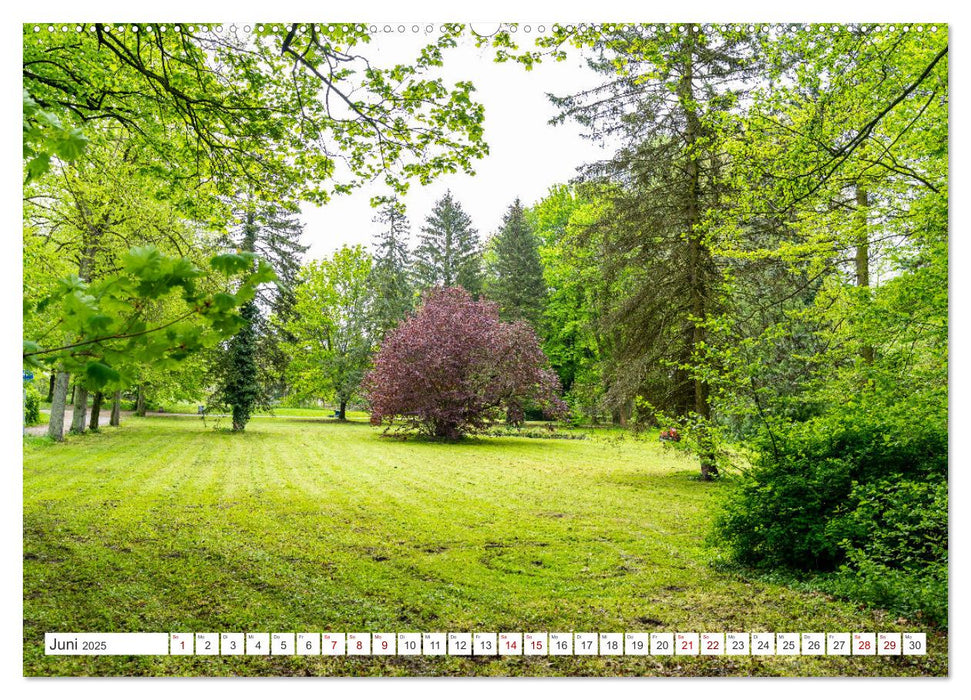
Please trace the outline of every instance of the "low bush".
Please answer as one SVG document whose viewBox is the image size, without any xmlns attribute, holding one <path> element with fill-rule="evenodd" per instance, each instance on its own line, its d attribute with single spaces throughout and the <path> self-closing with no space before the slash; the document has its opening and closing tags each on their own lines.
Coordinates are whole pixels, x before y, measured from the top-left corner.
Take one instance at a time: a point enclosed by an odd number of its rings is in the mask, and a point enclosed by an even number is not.
<svg viewBox="0 0 971 700">
<path fill-rule="evenodd" d="M 891 496 L 893 484 L 905 481 L 916 483 L 939 483 L 947 477 L 947 429 L 905 430 L 878 412 L 857 412 L 825 416 L 793 426 L 786 435 L 760 436 L 754 466 L 730 489 L 722 512 L 716 523 L 716 537 L 740 563 L 758 566 L 778 566 L 802 570 L 833 570 L 847 559 L 844 538 L 856 543 L 864 538 L 866 519 L 878 502 L 875 498 L 906 500 L 907 489 Z M 855 516 L 850 515 L 858 504 L 863 510 Z"/>
<path fill-rule="evenodd" d="M 39 392 L 32 383 L 25 384 L 24 407 L 24 420 L 27 425 L 34 425 L 40 423 L 40 410 L 41 396 Z"/>
<path fill-rule="evenodd" d="M 537 439 L 555 439 L 578 440 L 588 439 L 588 435 L 580 432 L 559 432 L 545 428 L 526 428 L 522 429 L 503 427 L 488 429 L 484 434 L 488 436 L 499 437 L 519 437 Z"/>
<path fill-rule="evenodd" d="M 914 570 L 902 570 L 870 561 L 865 557 L 850 553 L 851 563 L 843 566 L 836 572 L 815 577 L 810 582 L 812 587 L 831 595 L 861 603 L 868 606 L 883 609 L 905 618 L 926 620 L 944 629 L 948 628 L 948 571 L 946 563 L 933 564 Z"/>
<path fill-rule="evenodd" d="M 948 540 L 947 423 L 927 421 L 915 427 L 900 424 L 901 413 L 858 410 L 823 416 L 791 427 L 787 434 L 759 437 L 755 467 L 740 477 L 728 491 L 715 527 L 715 538 L 735 562 L 761 569 L 777 569 L 813 574 L 820 589 L 903 614 L 920 614 L 946 625 Z"/>
</svg>

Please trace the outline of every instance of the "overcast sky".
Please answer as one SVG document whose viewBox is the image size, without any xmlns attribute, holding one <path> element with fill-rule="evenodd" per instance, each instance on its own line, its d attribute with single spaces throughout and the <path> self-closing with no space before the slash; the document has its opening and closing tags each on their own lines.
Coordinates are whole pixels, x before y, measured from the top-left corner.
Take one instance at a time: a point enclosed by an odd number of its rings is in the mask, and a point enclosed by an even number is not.
<svg viewBox="0 0 971 700">
<path fill-rule="evenodd" d="M 567 61 L 542 63 L 529 72 L 516 63 L 494 64 L 494 50 L 475 48 L 470 41 L 446 52 L 440 74 L 448 86 L 459 80 L 471 80 L 477 89 L 473 95 L 485 108 L 484 136 L 491 153 L 475 163 L 476 176 L 461 174 L 441 177 L 426 187 L 414 182 L 405 201 L 414 240 L 436 200 L 449 189 L 472 219 L 483 241 L 498 228 L 506 208 L 518 196 L 527 205 L 541 199 L 552 185 L 573 179 L 578 165 L 605 157 L 609 153 L 580 135 L 582 130 L 574 122 L 552 127 L 548 122 L 557 113 L 545 94 L 567 95 L 600 84 L 603 78 L 587 68 L 576 51 Z M 373 195 L 387 193 L 386 188 L 375 187 L 336 197 L 323 207 L 304 204 L 305 244 L 311 245 L 307 255 L 313 258 L 325 257 L 344 244 L 369 243 L 379 226 L 371 221 L 376 213 L 369 201 Z M 379 33 L 363 51 L 373 63 L 384 66 L 411 60 L 431 37 L 424 33 L 424 24 L 418 35 L 413 35 L 409 24 L 404 35 Z M 540 26 L 532 25 L 531 37 Z"/>
</svg>

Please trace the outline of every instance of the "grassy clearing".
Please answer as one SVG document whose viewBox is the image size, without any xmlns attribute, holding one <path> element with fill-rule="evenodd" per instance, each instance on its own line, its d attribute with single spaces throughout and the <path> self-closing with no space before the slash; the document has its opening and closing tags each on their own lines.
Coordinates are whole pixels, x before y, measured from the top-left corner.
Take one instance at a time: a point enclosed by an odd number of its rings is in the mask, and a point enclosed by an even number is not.
<svg viewBox="0 0 971 700">
<path fill-rule="evenodd" d="M 476 660 L 450 658 L 166 657 L 44 657 L 43 634 L 48 631 L 372 631 L 920 631 L 922 626 L 817 595 L 715 569 L 704 544 L 714 499 L 722 485 L 698 482 L 695 464 L 653 442 L 630 440 L 542 440 L 506 437 L 471 440 L 455 445 L 390 439 L 364 424 L 295 418 L 255 419 L 241 436 L 207 429 L 195 418 L 148 418 L 55 444 L 40 439 L 24 441 L 24 672 L 32 675 L 946 675 L 947 635 L 928 629 L 929 656 L 900 658 L 790 657 L 583 657 Z"/>
</svg>

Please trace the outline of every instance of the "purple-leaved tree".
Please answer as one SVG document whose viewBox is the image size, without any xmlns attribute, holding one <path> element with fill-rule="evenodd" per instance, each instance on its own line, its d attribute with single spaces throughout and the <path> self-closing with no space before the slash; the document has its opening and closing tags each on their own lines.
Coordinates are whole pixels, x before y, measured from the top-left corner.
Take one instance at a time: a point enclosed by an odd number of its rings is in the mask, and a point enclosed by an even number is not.
<svg viewBox="0 0 971 700">
<path fill-rule="evenodd" d="M 491 419 L 504 415 L 507 421 L 521 424 L 527 405 L 537 405 L 549 418 L 566 415 L 566 406 L 558 396 L 560 387 L 556 374 L 547 368 L 547 359 L 540 348 L 536 334 L 526 322 L 503 323 L 500 319 L 497 305 L 488 301 L 476 301 L 462 287 L 434 288 L 427 293 L 419 310 L 387 335 L 364 382 L 365 393 L 371 405 L 371 423 L 377 425 L 384 423 L 413 428 L 426 435 L 449 440 L 483 429 Z"/>
</svg>

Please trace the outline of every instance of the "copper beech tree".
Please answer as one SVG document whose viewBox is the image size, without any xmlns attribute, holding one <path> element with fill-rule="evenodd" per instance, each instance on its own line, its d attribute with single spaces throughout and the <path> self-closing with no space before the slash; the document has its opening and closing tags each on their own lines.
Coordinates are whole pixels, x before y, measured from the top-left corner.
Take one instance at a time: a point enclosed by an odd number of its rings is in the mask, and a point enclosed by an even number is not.
<svg viewBox="0 0 971 700">
<path fill-rule="evenodd" d="M 504 416 L 509 423 L 522 423 L 526 407 L 537 406 L 549 417 L 565 416 L 566 406 L 559 397 L 560 385 L 555 373 L 550 370 L 533 329 L 525 322 L 504 323 L 500 320 L 497 304 L 486 300 L 475 301 L 467 291 L 459 287 L 432 289 L 425 297 L 418 311 L 389 333 L 382 345 L 364 382 L 365 392 L 371 406 L 371 423 L 415 429 L 428 436 L 449 440 L 483 429 L 493 419 Z"/>
</svg>

